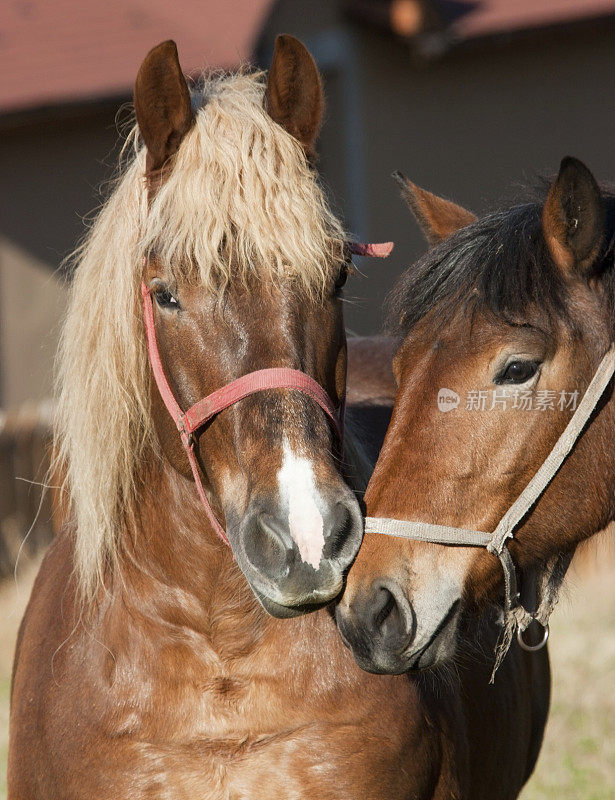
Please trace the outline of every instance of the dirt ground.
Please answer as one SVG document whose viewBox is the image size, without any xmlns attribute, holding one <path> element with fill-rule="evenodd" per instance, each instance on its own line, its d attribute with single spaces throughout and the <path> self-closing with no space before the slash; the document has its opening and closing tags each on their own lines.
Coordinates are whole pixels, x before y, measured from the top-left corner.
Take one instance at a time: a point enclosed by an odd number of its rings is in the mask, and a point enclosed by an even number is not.
<svg viewBox="0 0 615 800">
<path fill-rule="evenodd" d="M 567 581 L 565 591 L 552 621 L 550 643 L 553 677 L 552 707 L 545 740 L 536 771 L 521 796 L 521 800 L 612 800 L 615 796 L 615 539 L 612 534 L 587 550 L 573 567 Z M 6 760 L 8 737 L 8 707 L 12 656 L 18 628 L 38 565 L 30 563 L 23 566 L 16 580 L 0 584 L 0 800 L 6 798 Z"/>
</svg>

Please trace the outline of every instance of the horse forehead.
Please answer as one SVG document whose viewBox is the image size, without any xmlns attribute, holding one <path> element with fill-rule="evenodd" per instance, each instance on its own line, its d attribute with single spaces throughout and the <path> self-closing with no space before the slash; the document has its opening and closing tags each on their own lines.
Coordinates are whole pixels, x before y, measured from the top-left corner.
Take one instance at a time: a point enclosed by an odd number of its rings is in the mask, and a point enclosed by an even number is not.
<svg viewBox="0 0 615 800">
<path fill-rule="evenodd" d="M 414 387 L 417 382 L 430 382 L 436 379 L 434 372 L 436 367 L 442 368 L 442 355 L 446 352 L 440 339 L 431 337 L 421 332 L 414 332 L 407 335 L 394 358 L 394 369 L 397 375 L 397 379 L 401 389 L 405 389 L 409 383 Z"/>
<path fill-rule="evenodd" d="M 300 291 L 289 281 L 288 285 L 260 282 L 255 287 L 241 288 L 236 291 L 230 288 L 231 312 L 237 324 L 251 339 L 254 343 L 259 343 L 263 346 L 273 346 L 277 340 L 290 340 L 300 345 L 308 345 L 308 338 L 313 343 L 319 340 L 323 331 L 326 331 L 333 314 L 333 308 L 315 298 L 311 298 Z M 310 329 L 310 337 L 306 334 Z"/>
<path fill-rule="evenodd" d="M 431 319 L 419 322 L 406 336 L 397 356 L 400 365 L 408 376 L 426 371 L 428 378 L 436 379 L 436 370 L 440 373 L 453 369 L 459 375 L 490 358 L 513 334 L 520 339 L 525 335 L 523 328 L 510 326 L 503 321 L 491 320 L 479 313 L 457 314 L 448 321 L 445 328 L 440 325 L 441 321 Z"/>
</svg>

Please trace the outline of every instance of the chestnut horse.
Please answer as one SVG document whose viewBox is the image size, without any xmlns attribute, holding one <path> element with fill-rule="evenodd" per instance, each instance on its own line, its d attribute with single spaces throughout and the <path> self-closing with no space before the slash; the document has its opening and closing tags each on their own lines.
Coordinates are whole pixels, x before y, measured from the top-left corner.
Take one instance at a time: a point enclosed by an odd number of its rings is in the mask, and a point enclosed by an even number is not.
<svg viewBox="0 0 615 800">
<path fill-rule="evenodd" d="M 478 219 L 473 214 L 402 179 L 402 191 L 433 246 L 400 280 L 391 298 L 391 325 L 403 340 L 393 362 L 399 389 L 391 423 L 365 498 L 367 513 L 377 529 L 396 519 L 399 538 L 367 533 L 338 608 L 338 623 L 363 664 L 392 672 L 433 666 L 451 658 L 468 632 L 458 630 L 464 611 L 498 599 L 504 573 L 498 559 L 485 548 L 412 540 L 416 528 L 403 520 L 443 526 L 458 540 L 462 528 L 470 537 L 493 531 L 550 454 L 599 366 L 611 357 L 609 350 L 614 340 L 615 271 L 613 257 L 615 197 L 603 193 L 587 168 L 576 159 L 566 158 L 543 201 L 528 203 Z M 615 407 L 610 368 L 604 372 L 594 411 L 559 468 L 506 542 L 521 589 L 521 611 L 525 614 L 523 593 L 532 591 L 537 573 L 551 580 L 550 572 L 561 557 L 565 566 L 578 543 L 605 527 L 615 514 Z"/>
<path fill-rule="evenodd" d="M 474 669 L 465 680 L 371 675 L 359 669 L 340 640 L 331 611 L 320 607 L 340 591 L 343 575 L 360 546 L 362 527 L 358 505 L 339 469 L 360 489 L 364 469 L 347 433 L 345 463 L 340 465 L 322 386 L 339 411 L 345 392 L 346 351 L 340 294 L 348 269 L 342 228 L 329 211 L 310 163 L 322 112 L 321 82 L 312 58 L 296 39 L 279 36 L 269 74 L 240 74 L 206 80 L 189 92 L 172 41 L 158 46 L 145 58 L 134 88 L 138 127 L 142 141 L 80 250 L 61 347 L 57 445 L 71 517 L 44 559 L 20 632 L 13 679 L 8 779 L 10 800 L 113 798 L 300 798 L 381 800 L 515 797 L 537 755 L 536 714 L 529 672 L 517 670 L 495 688 L 473 688 Z M 209 392 L 268 369 L 300 372 L 312 395 L 281 386 L 245 396 L 190 435 L 184 414 L 178 430 L 166 407 L 189 408 Z"/>
</svg>

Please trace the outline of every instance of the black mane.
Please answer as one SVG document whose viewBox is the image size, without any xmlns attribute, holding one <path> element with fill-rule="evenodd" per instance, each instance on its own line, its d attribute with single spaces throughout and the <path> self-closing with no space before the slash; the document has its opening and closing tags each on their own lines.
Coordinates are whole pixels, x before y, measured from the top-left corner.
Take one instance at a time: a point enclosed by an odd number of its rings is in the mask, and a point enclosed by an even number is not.
<svg viewBox="0 0 615 800">
<path fill-rule="evenodd" d="M 542 232 L 542 202 L 529 202 L 503 211 L 492 213 L 461 229 L 425 253 L 399 280 L 389 296 L 388 330 L 395 335 L 405 336 L 419 320 L 437 308 L 434 324 L 445 323 L 460 307 L 489 312 L 506 321 L 519 323 L 527 316 L 528 308 L 536 309 L 543 315 L 549 328 L 557 319 L 568 319 L 567 290 L 564 278 L 552 259 Z M 613 263 L 615 224 L 615 195 L 605 191 L 604 196 L 607 217 L 605 243 L 592 271 L 592 276 L 599 274 L 610 283 L 609 297 L 615 297 L 615 283 Z"/>
</svg>

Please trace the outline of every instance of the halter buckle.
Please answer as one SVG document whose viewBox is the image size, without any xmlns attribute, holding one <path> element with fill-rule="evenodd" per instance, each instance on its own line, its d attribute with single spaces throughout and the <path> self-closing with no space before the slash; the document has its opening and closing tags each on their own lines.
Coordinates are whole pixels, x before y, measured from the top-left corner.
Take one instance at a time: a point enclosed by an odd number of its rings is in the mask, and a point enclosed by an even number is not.
<svg viewBox="0 0 615 800">
<path fill-rule="evenodd" d="M 195 440 L 194 433 L 186 431 L 184 425 L 184 420 L 183 418 L 177 423 L 177 427 L 184 445 L 188 449 L 192 449 L 194 445 Z"/>
</svg>

